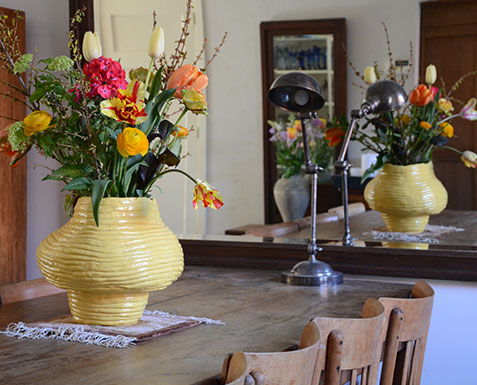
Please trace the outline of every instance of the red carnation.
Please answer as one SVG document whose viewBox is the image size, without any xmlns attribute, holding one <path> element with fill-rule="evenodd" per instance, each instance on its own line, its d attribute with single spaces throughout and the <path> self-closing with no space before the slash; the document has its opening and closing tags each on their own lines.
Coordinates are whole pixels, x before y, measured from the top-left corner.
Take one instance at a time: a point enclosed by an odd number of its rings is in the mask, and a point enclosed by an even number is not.
<svg viewBox="0 0 477 385">
<path fill-rule="evenodd" d="M 93 98 L 98 95 L 105 99 L 109 99 L 116 96 L 118 89 L 125 89 L 127 86 L 127 82 L 125 79 L 126 75 L 119 62 L 115 61 L 110 58 L 106 58 L 102 56 L 92 60 L 84 65 L 83 71 L 90 84 L 91 90 L 85 95 L 89 98 Z"/>
</svg>

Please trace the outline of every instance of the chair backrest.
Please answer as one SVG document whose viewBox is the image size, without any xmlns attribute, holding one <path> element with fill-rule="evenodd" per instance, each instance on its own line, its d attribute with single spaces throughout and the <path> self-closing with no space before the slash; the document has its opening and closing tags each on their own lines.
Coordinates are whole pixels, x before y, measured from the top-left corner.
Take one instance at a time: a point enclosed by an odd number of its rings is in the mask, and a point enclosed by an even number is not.
<svg viewBox="0 0 477 385">
<path fill-rule="evenodd" d="M 418 281 L 413 288 L 411 298 L 389 298 L 385 297 L 378 299 L 384 305 L 385 323 L 382 337 L 385 341 L 383 356 L 383 365 L 381 375 L 380 385 L 389 385 L 396 383 L 403 385 L 419 385 L 420 381 L 426 344 L 434 297 L 434 290 L 425 281 Z"/>
<path fill-rule="evenodd" d="M 326 343 L 325 354 L 319 354 L 313 384 L 336 385 L 350 381 L 350 385 L 356 385 L 360 375 L 362 385 L 376 385 L 382 345 L 382 330 L 384 315 L 384 308 L 377 300 L 371 298 L 364 304 L 361 318 L 351 319 L 318 317 L 313 320 L 318 327 L 323 343 Z M 318 368 L 325 368 L 324 373 Z"/>
<path fill-rule="evenodd" d="M 320 333 L 315 323 L 309 322 L 304 328 L 301 339 L 299 349 L 287 351 L 267 353 L 244 353 L 247 361 L 247 373 L 246 384 L 265 385 L 310 385 L 312 381 L 318 354 L 320 350 Z M 236 352 L 230 361 L 226 372 L 227 384 L 232 374 L 236 372 L 235 366 L 233 358 Z"/>
<path fill-rule="evenodd" d="M 17 283 L 0 286 L 0 304 L 6 304 L 25 300 L 64 292 L 65 290 L 58 288 L 47 282 L 44 278 L 43 278 L 19 282 Z"/>
<path fill-rule="evenodd" d="M 247 372 L 247 360 L 245 356 L 242 352 L 236 352 L 230 357 L 229 366 L 228 376 L 225 383 L 229 385 L 244 385 Z"/>
</svg>

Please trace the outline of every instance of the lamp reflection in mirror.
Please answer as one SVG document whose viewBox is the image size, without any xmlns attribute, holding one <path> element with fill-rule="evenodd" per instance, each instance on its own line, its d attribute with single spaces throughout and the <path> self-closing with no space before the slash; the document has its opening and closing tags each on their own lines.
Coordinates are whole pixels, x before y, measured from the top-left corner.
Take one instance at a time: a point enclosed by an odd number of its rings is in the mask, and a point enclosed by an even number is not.
<svg viewBox="0 0 477 385">
<path fill-rule="evenodd" d="M 301 121 L 305 160 L 305 173 L 312 175 L 311 204 L 311 234 L 308 246 L 309 259 L 295 265 L 290 272 L 281 272 L 282 282 L 293 285 L 306 286 L 315 286 L 336 285 L 343 282 L 343 274 L 335 271 L 326 263 L 316 259 L 316 254 L 323 249 L 317 246 L 316 235 L 317 196 L 318 180 L 318 171 L 323 169 L 311 162 L 306 129 L 306 120 L 316 116 L 316 111 L 322 108 L 324 104 L 324 100 L 321 86 L 315 78 L 306 74 L 297 72 L 291 72 L 280 76 L 273 83 L 268 92 L 268 98 L 276 106 L 287 111 L 296 113 Z"/>
<path fill-rule="evenodd" d="M 351 164 L 345 159 L 346 155 L 356 122 L 367 115 L 388 112 L 399 108 L 406 102 L 407 96 L 402 86 L 394 81 L 388 80 L 383 80 L 375 83 L 368 87 L 365 98 L 359 109 L 351 110 L 351 116 L 352 120 L 344 140 L 337 160 L 335 163 L 335 169 L 341 173 L 342 201 L 344 209 L 344 234 L 342 240 L 344 246 L 354 246 L 353 238 L 351 234 L 349 223 L 348 198 L 348 174 Z"/>
</svg>

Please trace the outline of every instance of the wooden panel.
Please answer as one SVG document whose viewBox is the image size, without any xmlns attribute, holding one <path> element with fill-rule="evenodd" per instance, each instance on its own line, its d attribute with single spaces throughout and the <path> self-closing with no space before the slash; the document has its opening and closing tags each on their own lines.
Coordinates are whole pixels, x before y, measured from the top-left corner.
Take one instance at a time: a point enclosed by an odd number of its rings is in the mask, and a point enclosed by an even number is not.
<svg viewBox="0 0 477 385">
<path fill-rule="evenodd" d="M 438 80 L 435 85 L 440 88 L 445 87 L 447 91 L 463 75 L 476 69 L 477 13 L 477 4 L 469 2 L 456 2 L 434 2 L 422 3 L 421 26 L 421 79 L 423 78 L 425 69 L 428 64 L 435 64 L 438 70 Z M 477 199 L 476 195 L 477 181 L 477 173 L 464 167 L 457 154 L 446 150 L 437 150 L 434 159 L 436 174 L 448 191 L 449 197 L 448 209 L 457 209 L 462 210 L 477 209 Z M 468 150 L 477 152 L 477 123 L 466 121 L 462 119 L 456 119 L 452 122 L 456 133 L 449 144 L 461 151 Z M 475 76 L 466 79 L 459 88 L 452 96 L 464 102 L 475 95 L 477 83 Z M 454 102 L 455 113 L 462 107 L 458 103 Z M 441 79 L 445 79 L 445 84 L 441 83 Z"/>
<path fill-rule="evenodd" d="M 26 272 L 26 158 L 23 158 L 15 168 L 10 167 L 8 157 L 0 153 L 0 280 L 0 284 L 7 284 L 25 280 Z M 22 103 L 14 102 L 9 98 L 0 97 L 0 115 L 12 119 L 0 118 L 0 127 L 2 128 L 12 123 L 11 119 L 18 120 L 25 118 L 26 109 Z M 12 75 L 8 74 L 4 68 L 0 68 L 0 80 L 20 87 L 18 80 Z M 25 53 L 25 18 L 19 23 L 19 34 L 21 45 L 20 50 Z M 5 85 L 0 85 L 0 93 L 12 93 L 16 98 L 22 98 L 21 94 L 17 93 Z M 14 11 L 0 7 L 2 12 L 10 18 L 14 16 Z"/>
</svg>

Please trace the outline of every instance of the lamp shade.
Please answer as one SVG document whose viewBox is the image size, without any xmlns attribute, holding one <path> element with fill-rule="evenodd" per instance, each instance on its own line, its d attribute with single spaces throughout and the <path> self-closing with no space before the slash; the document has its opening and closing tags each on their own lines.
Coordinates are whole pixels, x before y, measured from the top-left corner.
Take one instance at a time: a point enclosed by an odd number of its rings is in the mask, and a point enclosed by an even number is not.
<svg viewBox="0 0 477 385">
<path fill-rule="evenodd" d="M 268 98 L 276 106 L 291 112 L 309 112 L 316 111 L 323 107 L 324 103 L 321 86 L 315 78 L 307 74 L 296 72 L 292 72 L 281 75 L 273 82 L 268 92 Z"/>
<path fill-rule="evenodd" d="M 402 106 L 406 102 L 407 98 L 406 92 L 401 85 L 394 81 L 388 80 L 382 80 L 370 85 L 366 92 L 366 96 L 362 106 L 367 106 L 371 108 L 370 113 L 380 113 L 394 110 Z"/>
</svg>

